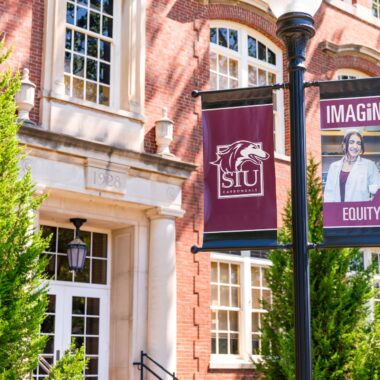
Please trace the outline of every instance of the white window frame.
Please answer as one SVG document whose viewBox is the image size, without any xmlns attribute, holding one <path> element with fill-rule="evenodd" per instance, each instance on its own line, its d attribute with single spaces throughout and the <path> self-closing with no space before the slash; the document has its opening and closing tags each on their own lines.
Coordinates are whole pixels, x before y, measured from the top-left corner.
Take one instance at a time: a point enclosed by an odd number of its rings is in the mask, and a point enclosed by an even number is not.
<svg viewBox="0 0 380 380">
<path fill-rule="evenodd" d="M 283 51 L 268 38 L 262 34 L 252 29 L 238 23 L 222 20 L 214 20 L 210 22 L 210 28 L 228 28 L 238 30 L 238 40 L 239 52 L 218 45 L 210 43 L 210 51 L 238 60 L 238 71 L 239 87 L 248 87 L 248 63 L 252 62 L 258 67 L 276 74 L 276 83 L 283 83 Z M 280 158 L 285 155 L 285 138 L 284 107 L 284 95 L 283 90 L 276 90 L 276 108 L 274 111 L 275 137 L 275 147 L 276 155 Z M 276 66 L 248 56 L 248 44 L 247 39 L 248 35 L 261 42 L 276 54 Z"/>
<path fill-rule="evenodd" d="M 211 262 L 219 262 L 240 265 L 240 300 L 239 323 L 239 355 L 225 354 L 211 354 L 210 359 L 210 368 L 215 369 L 233 369 L 248 368 L 252 369 L 252 361 L 257 362 L 261 360 L 261 355 L 252 355 L 252 311 L 256 311 L 259 309 L 253 309 L 251 297 L 251 266 L 269 267 L 272 265 L 270 260 L 262 258 L 255 258 L 251 257 L 250 251 L 242 251 L 240 255 L 236 255 L 211 252 L 210 256 Z M 210 312 L 214 308 L 211 305 Z M 262 308 L 260 311 L 266 312 Z"/>
<path fill-rule="evenodd" d="M 66 96 L 64 84 L 64 58 L 66 23 L 66 0 L 47 2 L 45 18 L 45 28 L 44 55 L 43 96 L 49 96 L 75 103 L 79 105 L 111 112 L 125 114 L 125 112 L 142 113 L 144 94 L 144 88 L 143 84 L 145 79 L 143 70 L 145 59 L 145 1 L 138 2 L 139 6 L 128 0 L 114 0 L 113 40 L 115 45 L 111 49 L 112 68 L 111 73 L 111 83 L 110 106 L 104 106 Z M 121 83 L 121 75 L 127 83 Z M 127 33 L 125 31 L 125 25 L 129 25 Z M 127 86 L 127 92 L 121 87 Z M 122 34 L 127 35 L 125 39 Z"/>
<path fill-rule="evenodd" d="M 370 76 L 360 71 L 355 69 L 341 68 L 336 71 L 336 78 L 337 80 L 341 80 L 341 76 L 346 76 L 351 77 L 348 79 L 356 79 L 369 77 Z"/>
</svg>

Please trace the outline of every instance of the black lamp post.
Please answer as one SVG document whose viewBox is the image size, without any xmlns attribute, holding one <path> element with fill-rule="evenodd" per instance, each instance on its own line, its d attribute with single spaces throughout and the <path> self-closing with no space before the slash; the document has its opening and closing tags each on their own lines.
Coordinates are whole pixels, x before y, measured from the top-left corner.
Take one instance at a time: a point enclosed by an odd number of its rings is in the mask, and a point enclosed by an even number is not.
<svg viewBox="0 0 380 380">
<path fill-rule="evenodd" d="M 86 244 L 80 239 L 80 228 L 86 221 L 86 219 L 76 218 L 71 218 L 70 221 L 76 227 L 75 236 L 74 240 L 69 243 L 67 247 L 68 262 L 70 270 L 75 272 L 82 271 L 84 267 L 85 263 L 86 256 L 87 250 Z"/>
<path fill-rule="evenodd" d="M 267 0 L 277 20 L 277 35 L 284 41 L 287 51 L 289 63 L 290 116 L 291 128 L 291 175 L 292 197 L 292 227 L 293 249 L 294 287 L 295 335 L 296 365 L 296 380 L 312 380 L 311 330 L 310 325 L 310 297 L 309 274 L 308 241 L 308 221 L 306 175 L 306 146 L 304 92 L 304 80 L 306 47 L 309 39 L 315 34 L 313 16 L 321 4 L 321 0 Z"/>
</svg>

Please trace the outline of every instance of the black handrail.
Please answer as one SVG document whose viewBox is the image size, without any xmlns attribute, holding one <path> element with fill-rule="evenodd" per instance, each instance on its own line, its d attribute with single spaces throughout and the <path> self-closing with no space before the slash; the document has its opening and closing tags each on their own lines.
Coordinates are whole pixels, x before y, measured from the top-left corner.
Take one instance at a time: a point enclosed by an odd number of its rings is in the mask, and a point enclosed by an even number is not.
<svg viewBox="0 0 380 380">
<path fill-rule="evenodd" d="M 142 352 L 141 350 L 140 357 L 140 362 L 133 362 L 133 365 L 137 365 L 139 370 L 141 371 L 140 376 L 140 380 L 144 380 L 144 368 L 159 380 L 165 380 L 161 377 L 144 363 L 144 357 L 145 357 L 167 374 L 174 380 L 180 380 L 175 376 L 175 372 L 171 373 L 146 353 Z"/>
</svg>

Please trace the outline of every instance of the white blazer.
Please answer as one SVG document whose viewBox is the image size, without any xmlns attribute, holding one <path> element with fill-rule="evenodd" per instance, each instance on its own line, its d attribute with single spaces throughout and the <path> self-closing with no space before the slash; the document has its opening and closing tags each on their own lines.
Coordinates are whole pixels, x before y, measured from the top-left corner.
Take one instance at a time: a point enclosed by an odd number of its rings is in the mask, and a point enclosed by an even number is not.
<svg viewBox="0 0 380 380">
<path fill-rule="evenodd" d="M 349 174 L 346 182 L 345 193 L 345 202 L 362 201 L 366 201 L 370 200 L 370 194 L 375 194 L 379 188 L 380 182 L 380 175 L 378 170 L 373 161 L 360 157 L 358 157 Z M 324 202 L 341 202 L 340 195 L 340 183 L 339 178 L 342 167 L 343 166 L 344 158 L 340 160 L 332 163 L 329 168 L 324 193 Z"/>
</svg>

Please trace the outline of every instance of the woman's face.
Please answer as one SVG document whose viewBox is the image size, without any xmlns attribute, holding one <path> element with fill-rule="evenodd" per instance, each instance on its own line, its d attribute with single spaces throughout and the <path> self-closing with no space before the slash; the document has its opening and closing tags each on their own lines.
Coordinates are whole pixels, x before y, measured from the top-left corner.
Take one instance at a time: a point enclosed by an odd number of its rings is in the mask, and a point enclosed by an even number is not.
<svg viewBox="0 0 380 380">
<path fill-rule="evenodd" d="M 362 144 L 361 139 L 358 135 L 354 134 L 353 134 L 349 137 L 348 144 L 347 153 L 350 157 L 355 158 L 359 156 L 362 152 Z"/>
</svg>

